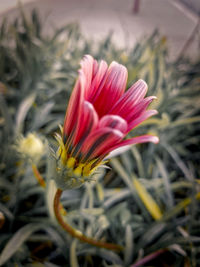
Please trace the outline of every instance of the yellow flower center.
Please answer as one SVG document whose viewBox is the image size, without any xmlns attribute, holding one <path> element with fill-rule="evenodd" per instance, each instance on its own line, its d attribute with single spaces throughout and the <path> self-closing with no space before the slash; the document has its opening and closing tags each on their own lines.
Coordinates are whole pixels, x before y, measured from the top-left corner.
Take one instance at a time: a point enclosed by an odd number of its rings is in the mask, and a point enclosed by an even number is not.
<svg viewBox="0 0 200 267">
<path fill-rule="evenodd" d="M 79 162 L 77 158 L 73 157 L 68 155 L 68 151 L 65 146 L 63 142 L 62 138 L 60 135 L 56 135 L 56 138 L 59 144 L 59 148 L 57 152 L 57 155 L 60 160 L 61 160 L 63 167 L 65 167 L 70 170 L 72 177 L 74 174 L 74 176 L 79 178 L 83 177 L 88 177 L 92 175 L 97 168 L 98 167 L 104 163 L 106 163 L 101 161 L 96 164 L 94 163 L 98 160 L 96 159 L 94 159 L 90 161 L 86 162 Z"/>
<path fill-rule="evenodd" d="M 67 168 L 71 169 L 75 176 L 80 177 L 87 177 L 91 175 L 101 163 L 100 163 L 95 166 L 92 164 L 97 160 L 95 159 L 89 162 L 83 163 L 77 163 L 76 159 L 73 157 L 69 157 L 66 163 Z"/>
</svg>

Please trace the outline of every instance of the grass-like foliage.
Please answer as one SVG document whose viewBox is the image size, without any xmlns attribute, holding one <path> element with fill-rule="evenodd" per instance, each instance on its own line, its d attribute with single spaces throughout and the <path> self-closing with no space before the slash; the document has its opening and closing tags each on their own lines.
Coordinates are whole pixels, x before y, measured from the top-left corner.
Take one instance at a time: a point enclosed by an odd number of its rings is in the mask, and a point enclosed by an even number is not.
<svg viewBox="0 0 200 267">
<path fill-rule="evenodd" d="M 178 61 L 168 62 L 166 40 L 156 32 L 139 43 L 129 51 L 119 49 L 114 46 L 110 37 L 99 43 L 94 44 L 83 37 L 77 25 L 71 23 L 46 35 L 37 12 L 35 11 L 25 16 L 22 11 L 20 17 L 8 23 L 4 20 L 0 28 L 0 158 L 0 266 L 45 266 L 49 267 L 62 266 L 106 266 L 166 266 L 200 266 L 200 153 L 199 149 L 200 141 L 200 58 L 194 62 L 182 58 Z M 58 125 L 63 123 L 67 103 L 76 78 L 81 58 L 88 53 L 97 59 L 104 59 L 108 62 L 115 60 L 127 66 L 129 73 L 129 85 L 141 77 L 148 83 L 150 95 L 156 95 L 159 99 L 152 104 L 159 111 L 158 115 L 148 120 L 130 134 L 151 133 L 159 136 L 161 142 L 157 145 L 151 144 L 137 145 L 121 156 L 110 161 L 111 168 L 99 171 L 94 180 L 79 189 L 64 191 L 61 201 L 67 212 L 66 219 L 69 224 L 83 233 L 96 239 L 122 245 L 125 249 L 119 253 L 101 248 L 97 248 L 73 238 L 58 225 L 52 212 L 53 190 L 51 186 L 52 166 L 48 148 L 37 166 L 47 184 L 46 188 L 41 187 L 34 177 L 30 162 L 20 157 L 16 147 L 19 136 L 34 132 L 40 136 L 46 145 L 55 146 L 54 132 L 59 131 Z"/>
</svg>

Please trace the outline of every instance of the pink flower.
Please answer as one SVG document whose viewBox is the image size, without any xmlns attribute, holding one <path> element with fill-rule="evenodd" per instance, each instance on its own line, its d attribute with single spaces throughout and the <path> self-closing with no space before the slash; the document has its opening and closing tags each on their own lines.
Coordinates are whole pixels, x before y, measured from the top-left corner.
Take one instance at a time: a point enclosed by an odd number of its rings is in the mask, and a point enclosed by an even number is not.
<svg viewBox="0 0 200 267">
<path fill-rule="evenodd" d="M 99 64 L 90 55 L 86 55 L 81 62 L 81 68 L 79 71 L 79 76 L 72 93 L 68 106 L 64 123 L 62 142 L 60 152 L 63 164 L 77 177 L 89 177 L 99 165 L 102 164 L 104 159 L 117 150 L 134 144 L 148 142 L 158 143 L 159 139 L 155 136 L 147 135 L 140 136 L 125 140 L 126 135 L 135 127 L 151 116 L 157 114 L 157 110 L 147 110 L 147 108 L 155 96 L 145 97 L 147 90 L 147 84 L 142 80 L 137 81 L 125 92 L 127 80 L 127 69 L 123 66 L 114 61 L 108 66 L 106 62 L 102 60 Z"/>
</svg>

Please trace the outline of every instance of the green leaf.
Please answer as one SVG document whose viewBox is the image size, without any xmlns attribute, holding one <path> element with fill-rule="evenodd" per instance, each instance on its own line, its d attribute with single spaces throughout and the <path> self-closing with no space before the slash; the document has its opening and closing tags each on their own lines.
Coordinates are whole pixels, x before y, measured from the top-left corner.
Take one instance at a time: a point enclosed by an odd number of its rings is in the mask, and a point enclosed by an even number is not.
<svg viewBox="0 0 200 267">
<path fill-rule="evenodd" d="M 75 238 L 72 242 L 70 249 L 70 266 L 73 267 L 79 267 L 77 256 L 76 252 L 77 246 L 77 241 Z"/>
<path fill-rule="evenodd" d="M 21 246 L 29 237 L 32 233 L 42 228 L 44 228 L 44 225 L 40 224 L 31 223 L 27 225 L 26 225 L 16 232 L 8 242 L 4 248 L 0 255 L 0 266 L 1 266 L 12 257 Z"/>
<path fill-rule="evenodd" d="M 36 97 L 36 93 L 35 92 L 31 94 L 22 101 L 19 107 L 16 117 L 16 128 L 15 130 L 16 134 L 20 134 L 18 133 L 22 132 L 23 128 L 23 123 L 29 110 L 33 104 L 34 101 Z"/>
<path fill-rule="evenodd" d="M 138 179 L 134 178 L 133 179 L 133 183 L 139 196 L 147 209 L 152 216 L 155 220 L 160 220 L 162 217 L 162 213 L 158 205 L 152 197 L 147 191 L 146 189 Z"/>
</svg>

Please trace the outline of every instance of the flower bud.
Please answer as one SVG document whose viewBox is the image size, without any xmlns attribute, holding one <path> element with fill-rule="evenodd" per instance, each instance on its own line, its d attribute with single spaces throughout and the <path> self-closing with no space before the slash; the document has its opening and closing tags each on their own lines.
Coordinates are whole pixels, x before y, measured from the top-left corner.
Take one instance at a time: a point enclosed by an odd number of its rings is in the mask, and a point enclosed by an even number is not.
<svg viewBox="0 0 200 267">
<path fill-rule="evenodd" d="M 38 162 L 44 153 L 45 151 L 45 145 L 37 134 L 33 133 L 29 133 L 26 137 L 21 136 L 19 139 L 17 143 L 17 150 L 22 156 L 22 157 L 30 159 L 34 162 Z"/>
</svg>

